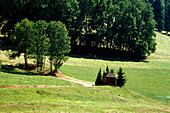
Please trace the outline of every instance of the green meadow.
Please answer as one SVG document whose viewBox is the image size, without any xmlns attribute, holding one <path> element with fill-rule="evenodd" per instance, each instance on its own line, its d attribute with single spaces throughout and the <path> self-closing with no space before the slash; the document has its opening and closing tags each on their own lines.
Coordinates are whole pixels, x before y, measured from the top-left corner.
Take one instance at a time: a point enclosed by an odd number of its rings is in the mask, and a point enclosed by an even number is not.
<svg viewBox="0 0 170 113">
<path fill-rule="evenodd" d="M 99 59 L 82 58 L 70 57 L 68 61 L 61 67 L 61 71 L 65 74 L 74 78 L 76 78 L 82 80 L 89 81 L 94 83 L 99 69 L 105 70 L 107 65 L 108 65 L 110 69 L 114 69 L 114 71 L 116 74 L 120 66 L 121 67 L 122 67 L 125 72 L 125 74 L 127 77 L 127 82 L 125 85 L 125 87 L 131 90 L 147 97 L 150 98 L 161 101 L 165 103 L 170 104 L 170 84 L 169 86 L 170 80 L 170 45 L 169 47 L 170 41 L 170 37 L 163 35 L 160 33 L 156 32 L 156 40 L 157 44 L 156 48 L 157 48 L 156 52 L 154 53 L 150 56 L 146 60 L 142 62 L 132 61 L 121 61 L 118 59 L 109 59 L 105 60 Z"/>
<path fill-rule="evenodd" d="M 1 88 L 0 91 L 0 112 L 34 112 L 38 113 L 43 112 L 43 113 L 52 112 L 69 112 L 73 113 L 77 112 L 82 113 L 86 112 L 91 113 L 101 113 L 106 112 L 104 113 L 123 112 L 142 112 L 140 113 L 147 112 L 170 112 L 169 106 L 146 98 L 140 95 L 136 94 L 129 90 L 125 88 L 107 87 L 93 87 L 89 88 L 83 87 L 64 87 L 60 88 L 17 88 L 19 89 L 13 88 L 15 89 L 7 88 Z"/>
<path fill-rule="evenodd" d="M 71 82 L 66 81 L 57 79 L 52 77 L 39 75 L 26 75 L 16 74 L 12 74 L 1 72 L 0 73 L 0 85 L 4 85 L 2 86 L 5 87 L 5 85 L 28 85 L 32 86 L 41 85 L 48 85 L 63 86 L 75 86 L 78 85 Z"/>
<path fill-rule="evenodd" d="M 0 112 L 37 112 L 35 113 L 44 112 L 46 113 L 51 112 L 86 112 L 97 113 L 104 112 L 108 113 L 119 112 L 141 112 L 139 113 L 148 112 L 170 112 L 170 69 L 170 49 L 168 45 L 170 42 L 170 37 L 161 34 L 156 32 L 157 36 L 157 48 L 156 52 L 149 57 L 144 61 L 139 62 L 135 61 L 122 61 L 118 59 L 98 59 L 75 57 L 69 57 L 69 60 L 61 67 L 60 71 L 66 75 L 80 80 L 90 82 L 94 84 L 97 76 L 98 71 L 100 68 L 104 71 L 108 65 L 110 69 L 114 69 L 115 74 L 118 71 L 119 67 L 122 67 L 127 77 L 127 82 L 123 88 L 107 86 L 83 87 L 80 85 L 66 81 L 60 80 L 49 76 L 39 75 L 29 72 L 23 71 L 19 69 L 15 68 L 10 70 L 0 69 Z M 14 60 L 10 60 L 6 57 L 8 56 L 7 52 L 0 51 L 0 59 L 3 65 L 11 65 L 15 66 L 19 63 L 23 63 L 23 56 Z M 27 85 L 29 86 L 44 85 L 40 88 L 25 87 L 19 88 L 9 88 L 10 85 Z M 57 87 L 52 87 L 48 88 L 44 86 L 59 86 Z M 29 60 L 29 63 L 32 63 L 32 60 Z M 69 87 L 62 87 L 67 86 Z"/>
</svg>

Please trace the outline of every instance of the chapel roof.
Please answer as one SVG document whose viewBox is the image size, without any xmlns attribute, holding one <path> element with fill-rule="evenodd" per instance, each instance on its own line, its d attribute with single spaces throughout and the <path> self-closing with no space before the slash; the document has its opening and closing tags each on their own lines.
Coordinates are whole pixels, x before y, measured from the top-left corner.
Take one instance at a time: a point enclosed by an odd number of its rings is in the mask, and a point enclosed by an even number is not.
<svg viewBox="0 0 170 113">
<path fill-rule="evenodd" d="M 116 75 L 113 73 L 109 73 L 105 76 L 111 78 L 116 78 Z"/>
</svg>

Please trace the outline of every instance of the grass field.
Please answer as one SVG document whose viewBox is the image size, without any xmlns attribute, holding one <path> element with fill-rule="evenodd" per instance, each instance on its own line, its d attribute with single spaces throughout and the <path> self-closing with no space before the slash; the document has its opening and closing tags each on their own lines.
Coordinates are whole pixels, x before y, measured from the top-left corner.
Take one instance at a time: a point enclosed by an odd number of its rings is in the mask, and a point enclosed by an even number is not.
<svg viewBox="0 0 170 113">
<path fill-rule="evenodd" d="M 12 74 L 1 72 L 0 73 L 0 85 L 4 85 L 2 86 L 9 85 L 29 85 L 33 86 L 38 85 L 49 85 L 64 86 L 77 86 L 75 85 L 79 86 L 78 85 L 71 82 L 66 81 L 57 79 L 55 78 L 50 77 L 46 76 L 38 75 L 24 75 L 16 74 Z"/>
<path fill-rule="evenodd" d="M 170 104 L 170 52 L 170 45 L 169 47 L 170 41 L 170 37 L 161 34 L 157 32 L 156 31 L 157 38 L 156 36 L 157 44 L 157 48 L 156 52 L 149 57 L 145 62 L 126 61 L 108 60 L 93 59 L 83 58 L 78 58 L 70 57 L 69 59 L 64 65 L 61 69 L 62 72 L 72 77 L 83 80 L 93 82 L 95 82 L 96 77 L 99 69 L 102 68 L 102 70 L 105 70 L 106 66 L 108 65 L 110 69 L 114 69 L 116 73 L 118 71 L 119 67 L 122 67 L 125 72 L 126 75 L 128 80 L 125 86 L 125 87 L 145 96 Z"/>
<path fill-rule="evenodd" d="M 169 49 L 170 37 L 157 33 L 157 51 L 148 58 L 145 62 L 125 61 L 121 61 L 113 59 L 104 60 L 100 59 L 94 59 L 82 58 L 70 57 L 68 61 L 64 64 L 60 70 L 65 74 L 71 77 L 82 80 L 92 82 L 94 83 L 99 69 L 105 70 L 107 65 L 116 72 L 118 71 L 119 67 L 122 67 L 126 74 L 128 80 L 124 88 L 112 87 L 106 86 L 86 88 L 87 87 L 60 87 L 61 86 L 81 86 L 76 84 L 46 76 L 38 75 L 16 69 L 6 70 L 0 70 L 0 85 L 3 85 L 3 88 L 0 88 L 0 112 L 38 112 L 73 112 L 71 113 L 80 112 L 90 112 L 94 113 L 107 112 L 142 112 L 170 112 L 170 70 L 170 47 Z M 0 59 L 3 65 L 15 65 L 24 61 L 23 56 L 14 60 L 10 60 L 6 57 L 8 56 L 7 52 L 0 51 Z M 56 88 L 11 88 L 5 87 L 9 85 L 28 85 L 32 86 L 41 85 L 51 85 L 60 86 Z M 29 60 L 29 63 L 32 63 L 32 60 Z"/>
<path fill-rule="evenodd" d="M 74 113 L 77 112 L 82 113 L 87 112 L 96 113 L 107 112 L 111 113 L 116 112 L 142 112 L 140 113 L 147 112 L 170 112 L 169 106 L 167 105 L 150 100 L 142 96 L 136 94 L 124 88 L 106 87 L 95 87 L 91 88 L 79 87 L 74 87 L 70 88 L 18 88 L 20 89 L 2 88 L 0 90 L 0 112 L 37 112 L 37 113 L 41 112 L 45 113 L 50 112 L 70 112 Z"/>
</svg>

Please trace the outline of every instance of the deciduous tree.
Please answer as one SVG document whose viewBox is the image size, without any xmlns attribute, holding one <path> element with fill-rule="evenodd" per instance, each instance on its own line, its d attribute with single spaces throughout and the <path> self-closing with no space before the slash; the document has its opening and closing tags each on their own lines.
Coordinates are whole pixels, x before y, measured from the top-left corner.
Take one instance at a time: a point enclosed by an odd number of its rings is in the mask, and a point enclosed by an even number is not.
<svg viewBox="0 0 170 113">
<path fill-rule="evenodd" d="M 32 43 L 33 41 L 33 43 L 31 47 L 33 51 L 36 56 L 37 62 L 37 72 L 39 71 L 38 68 L 40 67 L 42 71 L 43 61 L 43 56 L 47 54 L 47 50 L 48 46 L 47 44 L 48 44 L 47 34 L 46 30 L 47 32 L 48 23 L 44 22 L 46 21 L 40 20 L 38 21 L 34 24 L 34 33 L 33 31 L 34 37 Z"/>
<path fill-rule="evenodd" d="M 70 37 L 68 36 L 68 32 L 66 28 L 65 24 L 64 24 L 61 22 L 51 21 L 49 24 L 48 28 L 47 31 L 48 29 L 49 45 L 48 43 L 49 47 L 48 50 L 49 54 L 50 64 L 51 73 L 53 73 L 57 72 L 59 68 L 63 65 L 63 62 L 67 60 L 67 57 L 65 55 L 69 53 L 70 49 Z M 53 64 L 55 68 L 53 72 L 52 70 L 52 66 Z"/>
<path fill-rule="evenodd" d="M 18 22 L 15 26 L 15 35 L 11 38 L 14 45 L 13 47 L 15 51 L 15 53 L 13 53 L 12 57 L 20 56 L 21 53 L 24 53 L 25 67 L 27 70 L 28 66 L 28 62 L 27 60 L 28 54 L 32 53 L 31 47 L 33 42 L 32 43 L 33 39 L 33 28 L 34 24 L 33 22 L 28 20 L 29 19 L 24 19 L 20 22 Z"/>
</svg>

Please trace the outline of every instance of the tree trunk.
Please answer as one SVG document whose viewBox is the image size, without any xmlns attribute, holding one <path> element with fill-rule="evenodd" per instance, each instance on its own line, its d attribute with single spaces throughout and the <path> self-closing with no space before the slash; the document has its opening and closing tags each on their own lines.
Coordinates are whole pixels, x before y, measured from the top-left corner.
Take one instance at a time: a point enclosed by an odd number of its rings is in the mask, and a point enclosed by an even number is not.
<svg viewBox="0 0 170 113">
<path fill-rule="evenodd" d="M 58 72 L 58 68 L 57 70 L 56 66 L 53 72 L 53 74 Z"/>
<path fill-rule="evenodd" d="M 25 69 L 28 69 L 28 65 L 27 58 L 27 53 L 24 53 L 25 66 Z"/>
</svg>

